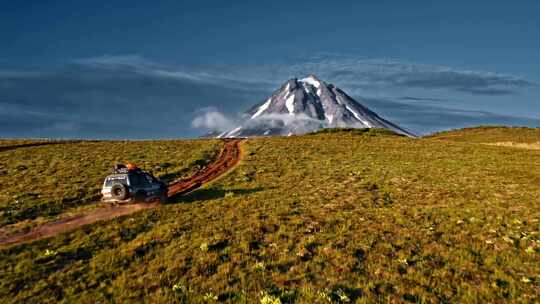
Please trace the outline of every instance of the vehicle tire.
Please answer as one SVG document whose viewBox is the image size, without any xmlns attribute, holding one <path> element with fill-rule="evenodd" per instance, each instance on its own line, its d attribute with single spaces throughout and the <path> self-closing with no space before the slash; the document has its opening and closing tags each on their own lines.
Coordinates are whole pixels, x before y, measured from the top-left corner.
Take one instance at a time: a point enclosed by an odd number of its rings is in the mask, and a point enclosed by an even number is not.
<svg viewBox="0 0 540 304">
<path fill-rule="evenodd" d="M 118 200 L 125 200 L 128 196 L 128 192 L 129 194 L 127 187 L 123 184 L 114 184 L 111 188 L 111 195 L 113 199 Z"/>
<path fill-rule="evenodd" d="M 147 196 L 145 191 L 140 190 L 135 193 L 133 197 L 135 202 L 145 202 L 146 196 Z"/>
</svg>

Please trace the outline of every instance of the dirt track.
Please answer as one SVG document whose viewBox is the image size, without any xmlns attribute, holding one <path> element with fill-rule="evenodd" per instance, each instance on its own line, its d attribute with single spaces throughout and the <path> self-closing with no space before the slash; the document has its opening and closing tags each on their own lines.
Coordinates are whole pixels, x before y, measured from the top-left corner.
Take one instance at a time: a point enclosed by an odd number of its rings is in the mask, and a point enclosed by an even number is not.
<svg viewBox="0 0 540 304">
<path fill-rule="evenodd" d="M 49 237 L 99 221 L 112 219 L 121 216 L 130 214 L 142 210 L 154 208 L 160 205 L 157 201 L 150 203 L 131 203 L 119 205 L 110 205 L 90 212 L 44 224 L 28 232 L 5 236 L 0 236 L 0 246 L 7 246 Z M 226 140 L 223 148 L 218 157 L 214 162 L 197 172 L 190 178 L 174 182 L 169 185 L 168 198 L 187 194 L 207 183 L 219 177 L 237 164 L 241 157 L 240 145 L 243 140 L 237 139 Z"/>
</svg>

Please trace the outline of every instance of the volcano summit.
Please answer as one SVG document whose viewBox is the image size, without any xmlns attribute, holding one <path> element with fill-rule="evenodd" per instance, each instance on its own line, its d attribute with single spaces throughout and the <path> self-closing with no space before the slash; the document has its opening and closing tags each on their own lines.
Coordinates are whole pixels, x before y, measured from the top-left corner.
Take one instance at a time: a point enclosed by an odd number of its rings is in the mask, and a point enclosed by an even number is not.
<svg viewBox="0 0 540 304">
<path fill-rule="evenodd" d="M 300 135 L 323 128 L 339 127 L 346 128 L 383 128 L 408 136 L 415 136 L 412 133 L 381 117 L 349 96 L 340 89 L 331 84 L 327 84 L 312 74 L 302 79 L 292 78 L 285 83 L 268 98 L 263 102 L 255 106 L 246 112 L 245 119 L 239 126 L 231 130 L 219 134 L 217 138 L 281 135 Z"/>
</svg>

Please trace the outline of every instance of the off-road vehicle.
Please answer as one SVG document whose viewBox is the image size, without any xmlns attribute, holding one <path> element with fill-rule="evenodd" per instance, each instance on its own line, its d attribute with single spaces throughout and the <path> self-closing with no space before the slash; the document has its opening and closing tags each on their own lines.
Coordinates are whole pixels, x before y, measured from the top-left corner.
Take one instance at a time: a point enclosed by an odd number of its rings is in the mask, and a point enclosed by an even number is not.
<svg viewBox="0 0 540 304">
<path fill-rule="evenodd" d="M 131 164 L 126 165 L 120 164 L 114 167 L 112 173 L 105 178 L 101 192 L 103 197 L 102 200 L 109 202 L 128 202 L 130 201 L 145 202 L 153 201 L 157 199 L 162 202 L 167 201 L 167 193 L 168 189 L 166 184 L 156 178 L 150 173 L 144 171 Z"/>
</svg>

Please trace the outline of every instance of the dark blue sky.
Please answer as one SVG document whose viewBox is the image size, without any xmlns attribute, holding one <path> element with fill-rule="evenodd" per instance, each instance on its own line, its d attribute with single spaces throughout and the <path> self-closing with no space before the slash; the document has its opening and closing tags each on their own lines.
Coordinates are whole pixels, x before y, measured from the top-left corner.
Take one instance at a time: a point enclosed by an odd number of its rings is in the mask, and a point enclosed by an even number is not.
<svg viewBox="0 0 540 304">
<path fill-rule="evenodd" d="M 191 120 L 205 110 L 219 111 L 232 117 L 261 100 L 289 78 L 314 73 L 349 92 L 382 115 L 422 133 L 480 123 L 526 124 L 538 127 L 540 119 L 540 89 L 540 2 L 535 1 L 435 1 L 55 1 L 1 1 L 0 17 L 0 136 L 129 137 L 175 137 L 194 136 L 201 132 L 190 127 Z M 136 128 L 135 119 L 153 125 L 142 132 L 118 130 L 123 122 Z M 116 106 L 125 110 L 124 122 L 107 113 Z"/>
</svg>

